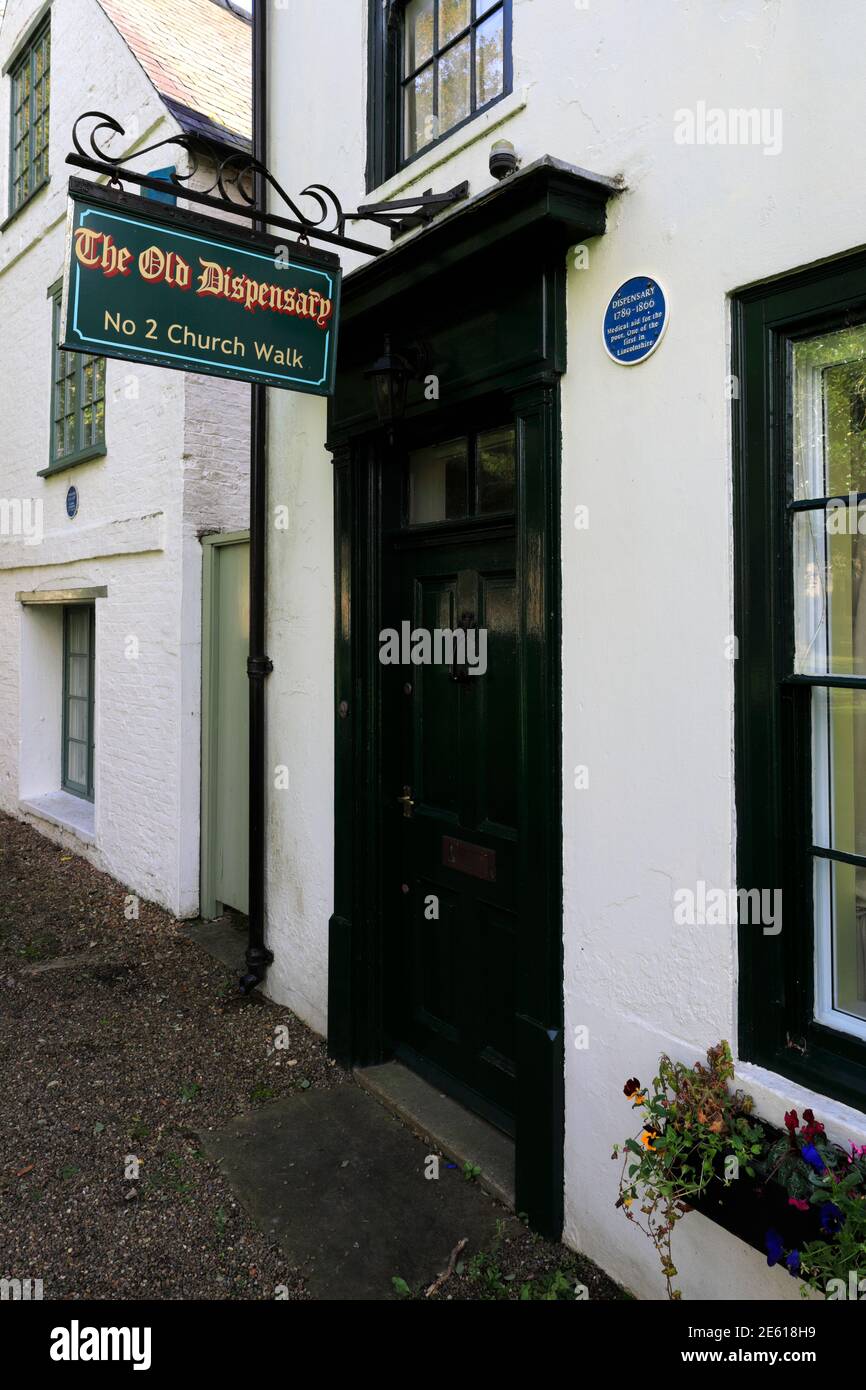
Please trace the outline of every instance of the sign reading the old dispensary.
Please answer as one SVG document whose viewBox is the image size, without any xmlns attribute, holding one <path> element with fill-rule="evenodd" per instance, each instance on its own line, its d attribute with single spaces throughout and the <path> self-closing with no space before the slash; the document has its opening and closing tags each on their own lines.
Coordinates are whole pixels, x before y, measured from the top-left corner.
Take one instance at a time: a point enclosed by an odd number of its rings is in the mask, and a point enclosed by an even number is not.
<svg viewBox="0 0 866 1390">
<path fill-rule="evenodd" d="M 325 396 L 333 392 L 341 275 L 338 257 L 247 229 L 76 179 L 70 179 L 63 313 L 63 349 L 228 377 Z"/>
</svg>

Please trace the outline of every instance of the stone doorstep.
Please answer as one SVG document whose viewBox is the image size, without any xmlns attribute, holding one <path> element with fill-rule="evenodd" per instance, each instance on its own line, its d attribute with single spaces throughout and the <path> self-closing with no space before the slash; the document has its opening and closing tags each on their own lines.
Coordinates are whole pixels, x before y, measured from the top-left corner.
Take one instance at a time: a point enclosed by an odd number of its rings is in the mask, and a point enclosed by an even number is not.
<svg viewBox="0 0 866 1390">
<path fill-rule="evenodd" d="M 354 1074 L 359 1085 L 418 1134 L 461 1166 L 468 1161 L 481 1169 L 477 1183 L 509 1209 L 515 1209 L 514 1174 L 514 1142 L 506 1135 L 447 1096 L 399 1062 L 394 1061 L 374 1066 L 355 1069 Z"/>
<path fill-rule="evenodd" d="M 201 1147 L 215 1161 L 247 1211 L 301 1273 L 314 1300 L 393 1300 L 400 1297 L 392 1281 L 399 1276 L 414 1290 L 427 1286 L 445 1270 L 460 1241 L 466 1241 L 467 1255 L 490 1249 L 504 1222 L 507 1233 L 521 1229 L 477 1183 L 466 1182 L 456 1169 L 443 1168 L 437 1181 L 429 1180 L 426 1158 L 429 1147 L 369 1092 L 352 1083 L 328 1090 L 303 1092 L 237 1117 L 219 1130 L 200 1131 Z"/>
</svg>

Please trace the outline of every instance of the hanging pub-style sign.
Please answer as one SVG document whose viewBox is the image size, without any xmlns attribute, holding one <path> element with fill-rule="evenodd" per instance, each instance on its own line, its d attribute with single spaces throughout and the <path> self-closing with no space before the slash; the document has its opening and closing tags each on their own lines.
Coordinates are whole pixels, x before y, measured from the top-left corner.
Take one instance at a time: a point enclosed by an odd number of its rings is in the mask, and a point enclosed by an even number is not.
<svg viewBox="0 0 866 1390">
<path fill-rule="evenodd" d="M 280 240 L 263 233 L 72 177 L 70 184 L 62 316 L 64 349 L 243 380 L 318 395 L 331 395 L 334 387 L 341 278 L 339 259 L 332 253 Z"/>
</svg>

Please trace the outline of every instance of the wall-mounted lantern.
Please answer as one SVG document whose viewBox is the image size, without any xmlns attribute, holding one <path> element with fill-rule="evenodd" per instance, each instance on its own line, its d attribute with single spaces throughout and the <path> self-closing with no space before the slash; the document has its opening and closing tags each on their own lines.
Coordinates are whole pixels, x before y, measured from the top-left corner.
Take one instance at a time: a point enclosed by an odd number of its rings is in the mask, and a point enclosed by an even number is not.
<svg viewBox="0 0 866 1390">
<path fill-rule="evenodd" d="M 426 343 L 414 342 L 399 353 L 392 349 L 390 335 L 385 334 L 383 354 L 365 371 L 365 376 L 371 380 L 377 417 L 380 424 L 387 427 L 390 443 L 394 442 L 395 426 L 404 418 L 407 402 L 409 380 L 422 380 L 429 364 L 430 354 Z"/>
<path fill-rule="evenodd" d="M 364 374 L 372 383 L 377 418 L 380 424 L 388 427 L 390 440 L 393 444 L 395 425 L 402 419 L 405 413 L 409 380 L 417 373 L 406 357 L 392 350 L 390 336 L 386 334 L 383 353 Z"/>
</svg>

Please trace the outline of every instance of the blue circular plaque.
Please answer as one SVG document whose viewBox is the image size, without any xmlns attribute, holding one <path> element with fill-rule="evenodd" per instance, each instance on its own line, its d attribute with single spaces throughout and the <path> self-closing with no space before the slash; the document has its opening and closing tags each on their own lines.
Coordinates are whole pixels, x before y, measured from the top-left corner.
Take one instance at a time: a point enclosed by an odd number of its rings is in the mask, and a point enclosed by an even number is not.
<svg viewBox="0 0 866 1390">
<path fill-rule="evenodd" d="M 69 486 L 66 496 L 66 510 L 69 518 L 74 518 L 78 512 L 79 500 L 79 495 L 75 486 Z"/>
<path fill-rule="evenodd" d="M 609 356 L 620 365 L 631 366 L 644 361 L 658 346 L 666 330 L 668 319 L 668 303 L 666 293 L 656 279 L 646 276 L 635 276 L 620 285 L 609 300 L 605 313 L 602 328 L 604 347 Z"/>
</svg>

